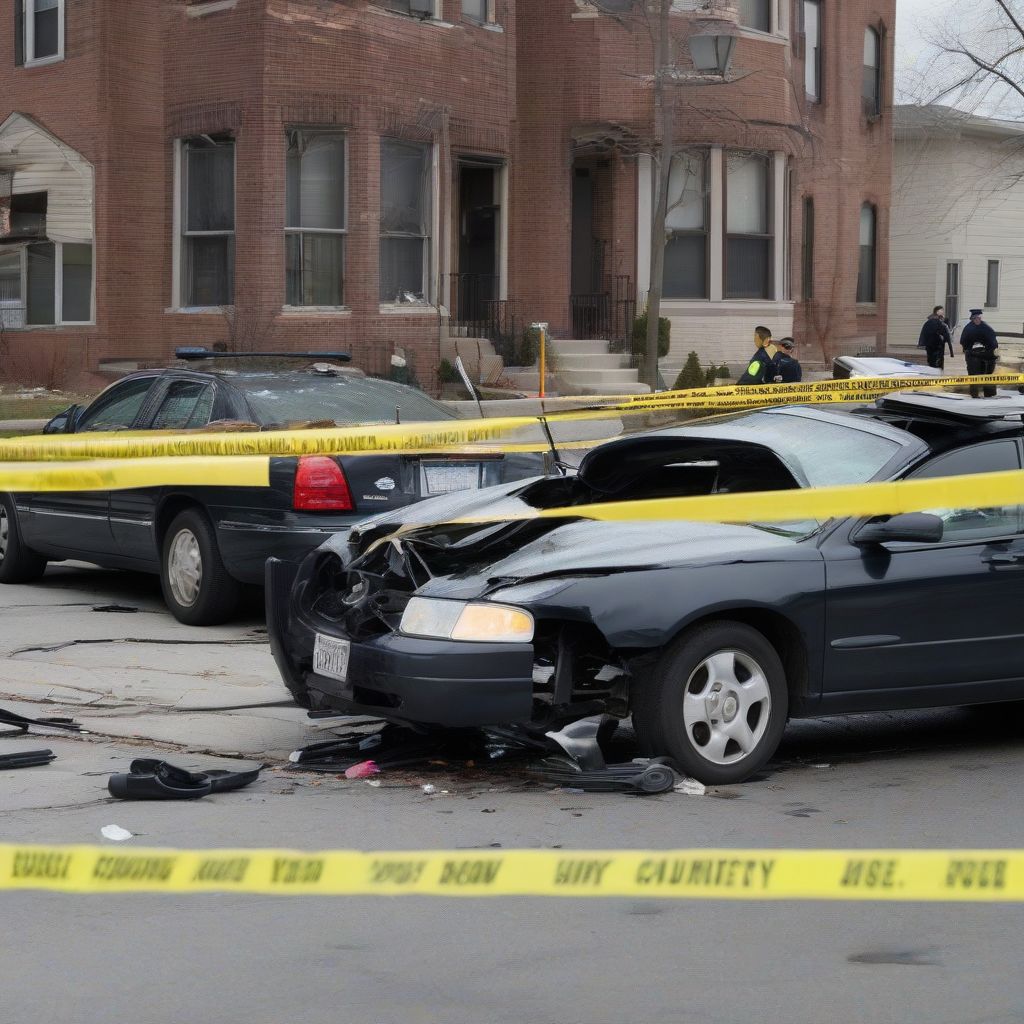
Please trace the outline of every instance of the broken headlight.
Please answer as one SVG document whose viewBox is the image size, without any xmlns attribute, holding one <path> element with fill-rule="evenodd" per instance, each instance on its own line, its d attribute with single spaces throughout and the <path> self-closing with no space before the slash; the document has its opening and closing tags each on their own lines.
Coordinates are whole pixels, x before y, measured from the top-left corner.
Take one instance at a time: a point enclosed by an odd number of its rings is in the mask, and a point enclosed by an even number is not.
<svg viewBox="0 0 1024 1024">
<path fill-rule="evenodd" d="M 413 597 L 405 608 L 399 630 L 409 636 L 482 642 L 515 643 L 530 643 L 534 635 L 534 618 L 529 612 L 516 607 L 482 602 L 474 603 Z"/>
</svg>

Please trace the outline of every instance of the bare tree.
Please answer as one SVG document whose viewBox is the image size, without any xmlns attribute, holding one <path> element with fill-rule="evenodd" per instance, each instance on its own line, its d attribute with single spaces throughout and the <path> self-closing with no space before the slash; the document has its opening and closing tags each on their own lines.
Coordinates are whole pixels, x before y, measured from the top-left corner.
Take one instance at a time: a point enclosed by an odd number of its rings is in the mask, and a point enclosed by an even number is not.
<svg viewBox="0 0 1024 1024">
<path fill-rule="evenodd" d="M 638 31 L 648 38 L 651 57 L 651 73 L 639 77 L 650 86 L 652 101 L 652 136 L 640 144 L 638 151 L 651 155 L 654 171 L 652 206 L 650 262 L 651 279 L 647 299 L 647 331 L 643 354 L 644 381 L 656 390 L 658 382 L 658 344 L 668 220 L 670 210 L 691 198 L 686 185 L 689 175 L 684 167 L 680 192 L 673 200 L 671 194 L 673 164 L 680 155 L 676 138 L 677 96 L 680 87 L 723 84 L 746 76 L 729 74 L 726 69 L 708 73 L 701 72 L 686 57 L 688 38 L 695 28 L 731 34 L 735 27 L 734 3 L 729 0 L 697 0 L 688 6 L 689 19 L 673 17 L 679 10 L 678 0 L 588 0 L 589 6 L 629 30 Z"/>
<path fill-rule="evenodd" d="M 922 32 L 929 52 L 906 73 L 901 92 L 917 103 L 948 103 L 962 110 L 1012 119 L 1024 118 L 1024 2 L 1020 0 L 974 0 L 966 4 L 961 0 L 938 15 Z"/>
</svg>

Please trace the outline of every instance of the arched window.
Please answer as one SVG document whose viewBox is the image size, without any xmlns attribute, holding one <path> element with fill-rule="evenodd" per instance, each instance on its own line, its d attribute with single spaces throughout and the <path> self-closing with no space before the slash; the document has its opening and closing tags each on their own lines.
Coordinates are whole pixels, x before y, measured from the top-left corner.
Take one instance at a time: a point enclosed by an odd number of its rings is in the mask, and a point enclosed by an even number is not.
<svg viewBox="0 0 1024 1024">
<path fill-rule="evenodd" d="M 881 34 L 875 29 L 870 27 L 865 30 L 864 44 L 863 77 L 862 94 L 864 113 L 871 118 L 881 114 L 882 81 L 882 57 Z"/>
<path fill-rule="evenodd" d="M 861 206 L 859 233 L 859 268 L 857 288 L 857 303 L 874 303 L 876 298 L 877 244 L 877 209 L 872 203 L 865 203 Z"/>
</svg>

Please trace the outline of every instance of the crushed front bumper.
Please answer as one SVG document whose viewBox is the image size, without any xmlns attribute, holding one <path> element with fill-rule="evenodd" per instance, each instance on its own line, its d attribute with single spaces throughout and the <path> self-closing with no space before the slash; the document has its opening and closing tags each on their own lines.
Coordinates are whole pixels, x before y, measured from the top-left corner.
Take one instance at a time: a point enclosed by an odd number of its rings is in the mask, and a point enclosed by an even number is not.
<svg viewBox="0 0 1024 1024">
<path fill-rule="evenodd" d="M 268 626 L 272 652 L 288 688 L 295 696 L 307 690 L 312 706 L 334 708 L 348 714 L 371 715 L 397 722 L 424 726 L 469 727 L 530 721 L 533 703 L 533 672 L 534 652 L 532 644 L 495 644 L 423 639 L 390 633 L 352 644 L 345 682 L 314 673 L 313 654 L 317 632 L 336 639 L 348 639 L 332 624 L 311 620 L 302 610 L 298 595 L 293 593 L 299 566 L 272 558 L 267 562 L 266 595 Z"/>
</svg>

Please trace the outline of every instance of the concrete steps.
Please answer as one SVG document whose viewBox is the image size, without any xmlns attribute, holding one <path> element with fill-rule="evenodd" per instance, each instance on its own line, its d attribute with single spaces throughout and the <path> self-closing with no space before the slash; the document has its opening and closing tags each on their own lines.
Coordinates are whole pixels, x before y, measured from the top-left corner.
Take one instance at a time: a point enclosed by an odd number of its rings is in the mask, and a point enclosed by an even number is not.
<svg viewBox="0 0 1024 1024">
<path fill-rule="evenodd" d="M 639 383 L 638 370 L 629 367 L 627 356 L 611 352 L 609 342 L 598 339 L 551 339 L 550 344 L 554 355 L 555 367 L 560 392 L 564 394 L 624 394 L 645 393 L 650 389 Z"/>
</svg>

